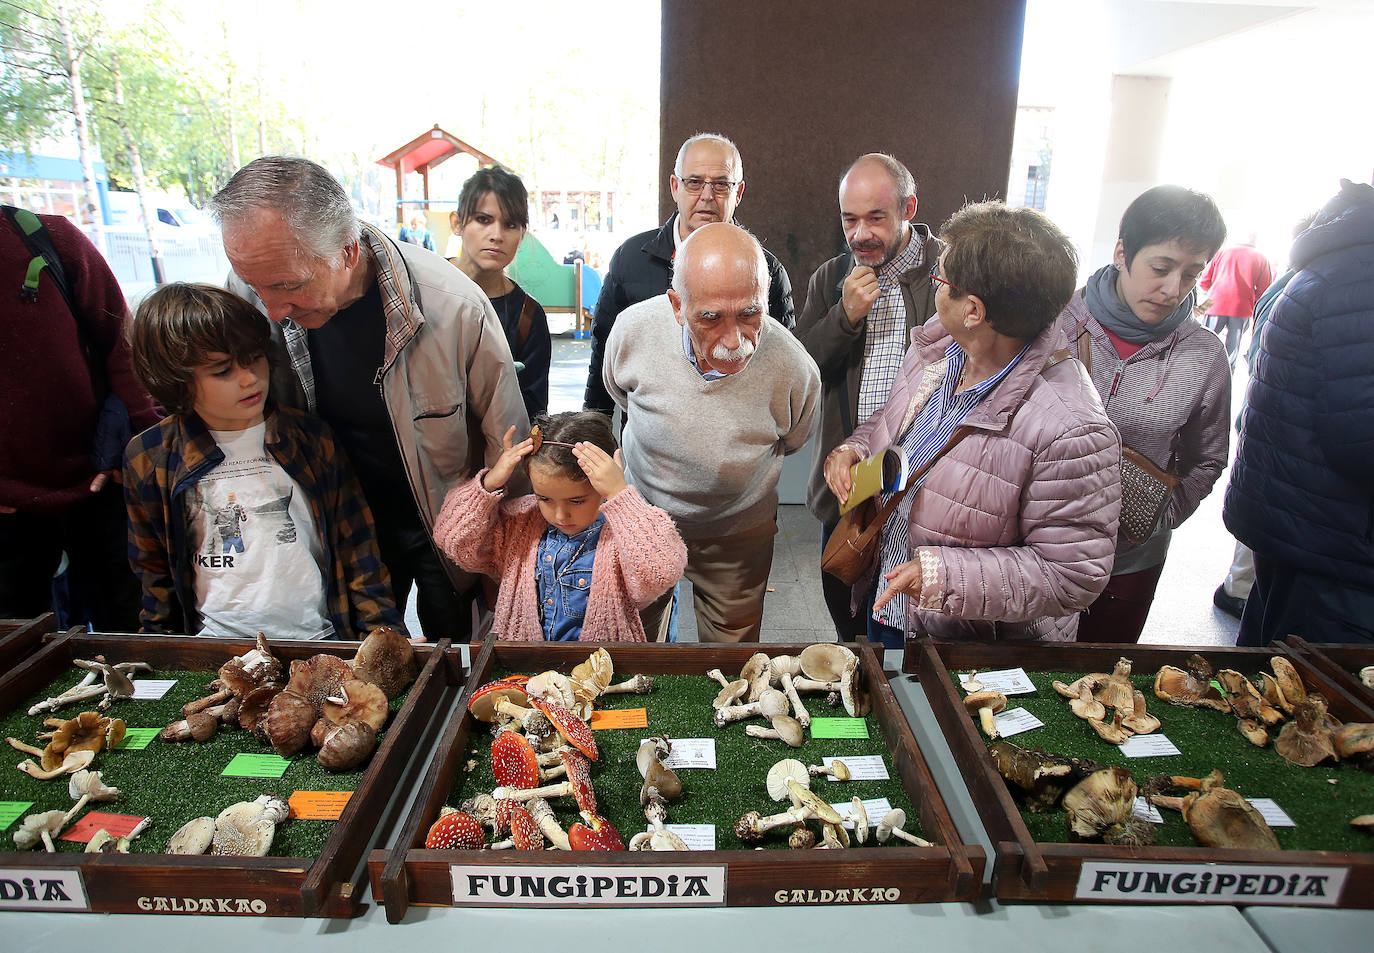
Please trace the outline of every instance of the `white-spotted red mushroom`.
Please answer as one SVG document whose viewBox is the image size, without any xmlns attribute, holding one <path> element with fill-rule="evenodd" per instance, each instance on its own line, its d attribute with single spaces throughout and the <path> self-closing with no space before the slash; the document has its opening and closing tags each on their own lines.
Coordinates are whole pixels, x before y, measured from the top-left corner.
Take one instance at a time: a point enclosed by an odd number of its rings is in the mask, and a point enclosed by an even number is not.
<svg viewBox="0 0 1374 953">
<path fill-rule="evenodd" d="M 535 710 L 524 706 L 528 705 L 528 698 L 523 682 L 512 679 L 500 679 L 482 686 L 475 690 L 468 704 L 468 711 L 477 719 L 486 722 L 493 722 L 502 714 L 523 723 Z"/>
<path fill-rule="evenodd" d="M 598 749 L 591 729 L 569 709 L 560 705 L 546 702 L 531 695 L 530 701 L 548 720 L 566 742 L 579 750 L 590 760 L 598 760 Z"/>
<path fill-rule="evenodd" d="M 590 773 L 590 762 L 578 749 L 568 748 L 563 751 L 563 763 L 566 769 L 568 782 L 572 787 L 572 792 L 581 812 L 596 814 L 597 804 Z"/>
<path fill-rule="evenodd" d="M 529 741 L 516 731 L 504 730 L 498 733 L 491 746 L 491 763 L 493 774 L 499 786 L 519 788 L 537 788 L 540 778 L 540 769 L 537 755 Z"/>
<path fill-rule="evenodd" d="M 519 850 L 542 850 L 544 846 L 544 838 L 540 827 L 530 812 L 522 805 L 517 804 L 511 809 L 509 820 L 512 841 L 515 848 Z"/>
<path fill-rule="evenodd" d="M 600 815 L 583 813 L 583 822 L 575 822 L 569 829 L 568 834 L 571 850 L 612 851 L 625 850 L 625 845 L 619 833 L 609 821 Z"/>
<path fill-rule="evenodd" d="M 446 808 L 441 811 L 441 815 L 430 828 L 425 838 L 425 849 L 458 849 L 473 850 L 481 848 L 485 840 L 481 826 L 477 819 L 466 813 Z"/>
</svg>

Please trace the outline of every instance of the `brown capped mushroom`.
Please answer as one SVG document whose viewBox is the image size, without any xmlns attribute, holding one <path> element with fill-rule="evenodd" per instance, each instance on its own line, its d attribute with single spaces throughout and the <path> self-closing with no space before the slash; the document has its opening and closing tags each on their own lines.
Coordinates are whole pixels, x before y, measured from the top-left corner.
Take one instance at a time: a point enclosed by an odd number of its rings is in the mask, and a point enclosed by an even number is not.
<svg viewBox="0 0 1374 953">
<path fill-rule="evenodd" d="M 1213 669 L 1201 655 L 1195 653 L 1186 659 L 1184 670 L 1168 665 L 1160 667 L 1153 686 L 1156 696 L 1169 703 L 1191 707 L 1205 707 L 1224 712 L 1230 712 L 1230 706 L 1220 691 L 1211 684 Z"/>
<path fill-rule="evenodd" d="M 361 644 L 351 663 L 355 677 L 380 689 L 388 700 L 395 698 L 415 680 L 419 667 L 412 644 L 404 634 L 389 626 L 381 626 L 370 632 Z"/>
<path fill-rule="evenodd" d="M 1070 701 L 1070 708 L 1077 717 L 1086 720 L 1100 720 L 1106 717 L 1106 707 L 1095 698 L 1091 689 L 1087 683 L 1083 683 L 1079 689 L 1079 694 Z"/>
<path fill-rule="evenodd" d="M 1035 813 L 1042 813 L 1057 809 L 1065 792 L 1098 766 L 1091 762 L 1085 763 L 1037 749 L 1023 749 L 1002 738 L 989 745 L 988 751 L 1000 774 L 1024 793 L 1027 809 Z"/>
<path fill-rule="evenodd" d="M 333 655 L 318 654 L 305 661 L 293 661 L 290 666 L 290 677 L 286 688 L 309 701 L 317 718 L 321 715 L 324 703 L 329 697 L 337 695 L 339 685 L 343 682 L 354 678 L 353 670 L 345 661 Z"/>
<path fill-rule="evenodd" d="M 331 728 L 326 734 L 317 754 L 317 762 L 328 771 L 349 771 L 363 762 L 375 749 L 377 741 L 376 731 L 366 722 L 354 719 L 346 719 Z"/>
<path fill-rule="evenodd" d="M 203 743 L 215 734 L 220 722 L 217 716 L 203 711 L 190 714 L 183 720 L 171 723 L 160 732 L 158 736 L 161 740 L 178 742 L 190 740 Z"/>
<path fill-rule="evenodd" d="M 217 680 L 222 687 L 230 691 L 235 697 L 242 698 L 259 686 L 284 680 L 286 671 L 281 662 L 272 654 L 264 633 L 258 632 L 256 647 L 225 662 L 217 671 Z"/>
<path fill-rule="evenodd" d="M 273 701 L 280 692 L 284 690 L 284 685 L 279 682 L 267 682 L 253 688 L 240 698 L 237 721 L 239 725 L 263 743 L 268 741 L 263 723 Z"/>
<path fill-rule="evenodd" d="M 1366 771 L 1374 770 L 1374 723 L 1347 723 L 1333 733 L 1333 743 L 1340 759 Z"/>
<path fill-rule="evenodd" d="M 1306 699 L 1307 695 L 1303 681 L 1295 666 L 1286 657 L 1275 655 L 1270 658 L 1270 665 L 1273 670 L 1280 698 L 1281 707 L 1290 714 L 1294 714 L 1296 706 Z"/>
<path fill-rule="evenodd" d="M 1006 708 L 1007 698 L 1003 693 L 995 691 L 980 691 L 966 696 L 963 702 L 970 715 L 978 719 L 984 733 L 991 739 L 999 738 L 999 733 L 996 728 L 993 716 Z"/>
<path fill-rule="evenodd" d="M 93 711 L 87 711 L 61 723 L 54 731 L 43 753 L 41 764 L 44 770 L 52 770 L 63 764 L 67 754 L 87 750 L 97 754 L 105 747 L 107 733 L 111 730 L 113 721 Z"/>
<path fill-rule="evenodd" d="M 339 683 L 337 694 L 327 697 L 320 714 L 324 718 L 339 725 L 350 719 L 364 722 L 370 726 L 375 734 L 385 725 L 389 712 L 387 696 L 383 689 L 376 685 L 359 679 L 351 679 Z"/>
<path fill-rule="evenodd" d="M 1259 812 L 1241 795 L 1224 787 L 1224 779 L 1220 771 L 1215 770 L 1206 778 L 1200 780 L 1199 791 L 1178 799 L 1155 796 L 1149 799 L 1157 805 L 1181 810 L 1195 839 L 1203 846 L 1219 848 L 1277 850 L 1280 846 L 1275 835 Z"/>
<path fill-rule="evenodd" d="M 1133 708 L 1123 719 L 1123 726 L 1135 734 L 1148 734 L 1157 730 L 1161 726 L 1158 718 L 1148 713 L 1145 696 L 1139 689 L 1133 691 Z"/>
<path fill-rule="evenodd" d="M 1102 839 L 1105 843 L 1123 845 L 1140 845 L 1150 843 L 1153 838 L 1152 824 L 1133 815 L 1134 801 L 1138 793 L 1137 784 L 1129 772 L 1122 768 L 1112 767 L 1093 772 L 1067 792 L 1062 801 L 1070 831 L 1076 837 L 1086 839 Z"/>
<path fill-rule="evenodd" d="M 1089 724 L 1101 738 L 1111 744 L 1119 745 L 1125 743 L 1133 734 L 1124 727 L 1122 709 L 1116 709 L 1111 724 L 1095 719 L 1089 720 Z"/>
<path fill-rule="evenodd" d="M 1320 694 L 1304 695 L 1304 699 L 1293 706 L 1293 720 L 1284 725 L 1274 743 L 1275 750 L 1290 763 L 1305 767 L 1311 767 L 1326 760 L 1337 758 L 1332 738 L 1332 731 L 1327 721 L 1327 710 L 1325 701 Z"/>
<path fill-rule="evenodd" d="M 665 802 L 676 801 L 682 795 L 682 785 L 677 774 L 657 760 L 653 760 L 650 764 L 641 787 L 640 796 L 641 807 L 656 798 Z"/>
<path fill-rule="evenodd" d="M 260 723 L 260 729 L 278 755 L 289 758 L 304 748 L 309 740 L 312 728 L 319 714 L 310 700 L 295 690 L 288 687 L 274 696 L 265 717 Z"/>
</svg>

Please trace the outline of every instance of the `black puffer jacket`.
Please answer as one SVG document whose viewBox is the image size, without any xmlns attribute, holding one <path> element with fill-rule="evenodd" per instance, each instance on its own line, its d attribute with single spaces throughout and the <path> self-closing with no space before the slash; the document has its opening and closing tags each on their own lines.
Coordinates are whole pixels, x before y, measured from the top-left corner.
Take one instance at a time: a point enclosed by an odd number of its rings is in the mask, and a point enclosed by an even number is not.
<svg viewBox="0 0 1374 953">
<path fill-rule="evenodd" d="M 666 293 L 670 285 L 675 245 L 673 232 L 679 215 L 675 212 L 663 226 L 640 233 L 626 240 L 613 255 L 596 305 L 592 333 L 593 340 L 583 408 L 611 414 L 615 406 L 602 381 L 605 345 L 620 313 L 633 304 Z M 764 253 L 770 278 L 769 314 L 790 330 L 795 330 L 795 314 L 789 277 L 780 262 L 765 249 Z"/>
<path fill-rule="evenodd" d="M 1255 363 L 1235 463 L 1225 499 L 1224 517 L 1227 528 L 1242 542 L 1266 557 L 1374 591 L 1374 187 L 1343 182 L 1342 192 L 1322 210 L 1313 226 L 1295 241 L 1290 260 L 1297 271 L 1274 304 Z"/>
</svg>

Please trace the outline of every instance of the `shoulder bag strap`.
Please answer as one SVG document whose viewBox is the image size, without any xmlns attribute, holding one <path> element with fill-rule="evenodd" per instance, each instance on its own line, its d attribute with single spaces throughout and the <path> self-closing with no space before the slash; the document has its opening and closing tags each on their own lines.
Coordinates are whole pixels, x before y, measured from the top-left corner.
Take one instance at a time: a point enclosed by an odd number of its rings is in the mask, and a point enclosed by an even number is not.
<svg viewBox="0 0 1374 953">
<path fill-rule="evenodd" d="M 517 350 L 522 353 L 531 330 L 536 303 L 530 294 L 525 291 L 525 299 L 519 316 L 517 328 Z"/>
</svg>

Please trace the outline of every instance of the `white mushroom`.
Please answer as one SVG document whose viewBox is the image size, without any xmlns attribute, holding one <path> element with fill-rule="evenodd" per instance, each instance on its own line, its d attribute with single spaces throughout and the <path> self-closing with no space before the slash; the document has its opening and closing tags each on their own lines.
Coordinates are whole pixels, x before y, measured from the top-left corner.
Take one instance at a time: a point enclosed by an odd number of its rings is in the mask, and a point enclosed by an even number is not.
<svg viewBox="0 0 1374 953">
<path fill-rule="evenodd" d="M 810 776 L 832 776 L 838 781 L 848 781 L 852 777 L 852 773 L 845 762 L 839 759 L 832 758 L 829 765 L 806 766 Z"/>
<path fill-rule="evenodd" d="M 685 851 L 689 849 L 677 834 L 667 829 L 665 824 L 666 816 L 666 810 L 662 802 L 656 799 L 648 804 L 645 811 L 646 818 L 652 826 L 649 840 L 648 849 L 656 851 Z"/>
<path fill-rule="evenodd" d="M 714 720 L 717 727 L 722 727 L 735 721 L 754 716 L 771 718 L 788 713 L 789 707 L 787 697 L 781 692 L 769 688 L 761 694 L 758 701 L 746 704 L 723 707 L 716 710 Z"/>
<path fill-rule="evenodd" d="M 193 819 L 177 830 L 169 840 L 166 853 L 182 855 L 196 855 L 203 854 L 210 848 L 215 832 L 216 820 L 207 816 Z"/>
<path fill-rule="evenodd" d="M 528 696 L 535 697 L 572 709 L 578 705 L 574 684 L 569 677 L 555 671 L 545 671 L 529 679 L 524 686 Z"/>
<path fill-rule="evenodd" d="M 89 801 L 103 802 L 114 800 L 120 793 L 118 788 L 106 786 L 102 783 L 102 776 L 100 771 L 80 770 L 71 776 L 69 783 L 69 793 L 77 801 L 66 814 L 64 824 L 70 822 Z"/>
<path fill-rule="evenodd" d="M 869 823 L 864 802 L 860 797 L 854 796 L 852 800 L 852 807 L 850 819 L 854 825 L 856 842 L 861 845 L 865 843 L 868 835 Z"/>
<path fill-rule="evenodd" d="M 853 657 L 846 663 L 840 679 L 840 695 L 846 713 L 852 717 L 861 717 L 867 715 L 871 709 L 871 699 L 863 687 L 858 657 Z"/>
<path fill-rule="evenodd" d="M 623 682 L 608 685 L 602 690 L 601 695 L 629 693 L 640 694 L 646 694 L 652 691 L 654 680 L 652 676 L 641 674 L 637 674 Z"/>
<path fill-rule="evenodd" d="M 753 724 L 746 726 L 745 731 L 751 737 L 770 740 L 774 739 L 781 740 L 792 747 L 800 747 L 804 742 L 805 734 L 800 722 L 788 715 L 776 715 L 771 720 L 772 728 L 766 728 Z"/>
<path fill-rule="evenodd" d="M 752 655 L 740 672 L 740 678 L 749 682 L 750 686 L 748 701 L 753 702 L 758 700 L 763 692 L 771 686 L 769 666 L 770 659 L 765 653 L 759 652 Z"/>
<path fill-rule="evenodd" d="M 778 802 L 788 798 L 790 793 L 787 781 L 790 779 L 809 789 L 810 776 L 805 765 L 800 761 L 790 758 L 778 761 L 770 769 L 766 777 L 766 789 L 771 799 Z"/>
<path fill-rule="evenodd" d="M 13 838 L 16 846 L 22 850 L 31 849 L 41 842 L 49 853 L 56 852 L 52 839 L 59 834 L 65 825 L 65 813 L 60 809 L 31 815 L 24 819 L 20 828 L 15 831 Z"/>
<path fill-rule="evenodd" d="M 550 805 L 542 798 L 534 798 L 527 801 L 526 806 L 546 838 L 554 849 L 567 850 L 571 849 L 567 834 L 561 827 Z"/>
<path fill-rule="evenodd" d="M 804 728 L 809 728 L 811 717 L 808 710 L 804 706 L 796 689 L 792 673 L 784 671 L 780 674 L 780 679 L 783 689 L 791 704 L 796 718 Z M 789 655 L 779 658 L 791 658 Z"/>
<path fill-rule="evenodd" d="M 848 660 L 857 658 L 853 652 L 844 646 L 834 643 L 817 643 L 808 646 L 800 653 L 799 660 L 802 673 L 807 680 L 814 682 L 833 682 L 839 679 Z"/>
<path fill-rule="evenodd" d="M 36 763 L 29 758 L 18 765 L 18 769 L 37 779 L 44 780 L 50 780 L 64 774 L 71 774 L 89 767 L 94 760 L 95 752 L 88 749 L 67 752 L 61 765 L 50 771 L 45 771 Z"/>
<path fill-rule="evenodd" d="M 216 819 L 210 854 L 220 856 L 265 856 L 270 848 L 277 824 L 286 819 L 290 811 L 287 803 L 274 795 L 264 795 L 251 802 L 238 802 L 225 809 Z"/>
<path fill-rule="evenodd" d="M 929 847 L 935 845 L 928 841 L 915 835 L 910 834 L 902 829 L 906 821 L 905 812 L 899 808 L 894 808 L 887 813 L 878 824 L 875 834 L 878 842 L 883 843 L 894 837 L 920 847 Z"/>
</svg>

